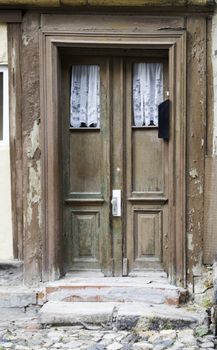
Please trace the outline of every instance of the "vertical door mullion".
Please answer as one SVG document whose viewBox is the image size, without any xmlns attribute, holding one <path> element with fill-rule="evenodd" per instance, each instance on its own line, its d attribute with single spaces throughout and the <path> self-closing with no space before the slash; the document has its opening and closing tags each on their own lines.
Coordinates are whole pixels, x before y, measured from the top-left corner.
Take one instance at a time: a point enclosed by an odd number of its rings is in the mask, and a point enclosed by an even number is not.
<svg viewBox="0 0 217 350">
<path fill-rule="evenodd" d="M 123 167 L 124 143 L 123 138 L 123 124 L 124 102 L 123 92 L 124 88 L 123 69 L 123 61 L 122 57 L 112 58 L 112 84 L 113 88 L 112 109 L 113 110 L 112 117 L 112 189 L 117 189 L 121 190 L 122 208 L 120 217 L 112 216 L 113 251 L 114 267 L 114 276 L 122 276 L 122 262 L 123 256 L 122 252 L 123 242 L 123 234 L 124 212 L 123 203 L 124 201 L 123 172 L 124 174 Z"/>
</svg>

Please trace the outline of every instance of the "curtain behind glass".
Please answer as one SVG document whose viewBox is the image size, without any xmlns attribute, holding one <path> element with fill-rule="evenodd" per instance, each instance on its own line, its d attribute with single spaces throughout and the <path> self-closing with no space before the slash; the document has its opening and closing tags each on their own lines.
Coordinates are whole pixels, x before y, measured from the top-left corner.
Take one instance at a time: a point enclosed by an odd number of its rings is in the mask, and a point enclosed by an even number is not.
<svg viewBox="0 0 217 350">
<path fill-rule="evenodd" d="M 140 63 L 134 64 L 133 75 L 133 103 L 134 125 L 137 126 L 146 126 L 153 125 L 158 126 L 158 106 L 163 100 L 163 64 L 159 63 Z"/>
<path fill-rule="evenodd" d="M 70 106 L 70 125 L 74 127 L 80 127 L 84 126 L 91 127 L 100 127 L 100 74 L 98 65 L 72 65 L 71 85 Z"/>
</svg>

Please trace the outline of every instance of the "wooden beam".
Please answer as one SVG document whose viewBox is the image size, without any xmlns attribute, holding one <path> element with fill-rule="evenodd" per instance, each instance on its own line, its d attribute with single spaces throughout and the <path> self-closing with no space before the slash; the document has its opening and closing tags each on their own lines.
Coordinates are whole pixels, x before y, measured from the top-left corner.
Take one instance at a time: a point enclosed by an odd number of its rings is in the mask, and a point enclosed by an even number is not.
<svg viewBox="0 0 217 350">
<path fill-rule="evenodd" d="M 11 11 L 5 10 L 0 10 L 0 22 L 3 23 L 20 23 L 22 20 L 22 13 L 21 11 L 17 11 L 9 10 Z M 1 0 L 0 3 L 1 5 Z"/>
<path fill-rule="evenodd" d="M 112 6 L 114 7 L 119 6 L 128 7 L 133 7 L 137 6 L 144 7 L 166 7 L 173 6 L 171 7 L 200 6 L 213 6 L 215 2 L 214 0 L 133 0 L 135 1 L 129 0 L 0 0 L 0 5 L 9 6 L 20 6 L 43 7 L 60 7 L 65 5 L 74 7 L 77 6 L 87 6 L 108 7 Z"/>
<path fill-rule="evenodd" d="M 206 41 L 207 37 L 206 32 L 206 18 L 193 16 L 188 18 L 187 23 L 188 46 L 187 69 L 187 224 L 188 260 L 187 264 L 188 268 L 188 278 L 189 282 L 193 283 L 193 277 L 201 274 L 203 246 L 204 220 L 204 185 L 205 163 L 205 143 L 206 103 Z"/>
<path fill-rule="evenodd" d="M 19 24 L 8 24 L 8 57 L 9 79 L 9 92 L 10 96 L 9 103 L 10 127 L 10 150 L 11 178 L 12 200 L 12 211 L 13 233 L 13 242 L 14 258 L 23 259 L 23 193 L 22 162 L 22 131 L 21 90 L 20 51 L 20 47 L 21 29 Z"/>
</svg>

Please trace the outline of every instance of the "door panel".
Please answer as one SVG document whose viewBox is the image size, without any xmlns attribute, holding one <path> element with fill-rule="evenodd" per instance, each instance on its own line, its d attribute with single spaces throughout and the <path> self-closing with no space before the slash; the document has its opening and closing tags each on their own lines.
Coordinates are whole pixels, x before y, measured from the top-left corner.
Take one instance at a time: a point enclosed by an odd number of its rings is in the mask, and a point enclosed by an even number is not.
<svg viewBox="0 0 217 350">
<path fill-rule="evenodd" d="M 109 62 L 107 59 L 90 57 L 85 58 L 72 56 L 62 56 L 62 71 L 63 131 L 62 131 L 64 167 L 63 172 L 64 204 L 63 208 L 64 216 L 65 269 L 65 271 L 92 270 L 102 271 L 104 275 L 109 276 L 112 274 L 112 267 L 110 221 L 110 139 L 109 97 L 110 93 L 109 80 Z M 69 117 L 70 113 L 69 109 L 70 103 L 70 74 L 72 64 L 96 64 L 100 66 L 100 127 L 74 127 L 70 126 Z"/>
<path fill-rule="evenodd" d="M 163 159 L 162 144 L 162 140 L 158 139 L 158 128 L 151 128 L 147 129 L 134 127 L 132 130 L 132 191 L 135 192 L 145 193 L 154 192 L 162 192 L 164 187 L 164 176 Z"/>
<path fill-rule="evenodd" d="M 90 208 L 90 210 L 84 210 L 83 207 L 76 209 L 71 209 L 71 205 L 66 211 L 65 219 L 68 224 L 66 227 L 67 228 L 66 241 L 65 243 L 67 248 L 68 253 L 69 265 L 68 267 L 74 269 L 79 270 L 92 269 L 100 269 L 100 263 L 99 240 L 99 230 L 100 210 L 94 210 Z M 73 266 L 72 263 L 72 258 L 73 260 Z"/>
<path fill-rule="evenodd" d="M 89 130 L 71 132 L 70 139 L 70 191 L 74 193 L 79 193 L 83 194 L 85 193 L 100 194 L 101 192 L 102 167 L 103 163 L 102 159 L 103 151 L 101 147 L 101 136 L 100 131 L 96 131 L 87 129 Z"/>
<path fill-rule="evenodd" d="M 133 119 L 132 78 L 133 64 L 139 60 L 128 59 L 126 66 L 126 158 L 126 205 L 126 256 L 129 262 L 129 273 L 134 273 L 146 269 L 162 269 L 166 260 L 166 240 L 168 236 L 168 221 L 167 212 L 168 190 L 167 177 L 168 171 L 168 143 L 158 138 L 158 126 L 134 126 Z"/>
<path fill-rule="evenodd" d="M 158 261 L 161 261 L 161 236 L 162 232 L 161 225 L 161 211 L 152 211 L 149 209 L 140 210 L 136 209 L 134 212 L 134 221 L 135 225 L 134 229 L 135 241 L 135 256 L 137 260 L 144 258 L 142 257 L 152 258 Z"/>
</svg>

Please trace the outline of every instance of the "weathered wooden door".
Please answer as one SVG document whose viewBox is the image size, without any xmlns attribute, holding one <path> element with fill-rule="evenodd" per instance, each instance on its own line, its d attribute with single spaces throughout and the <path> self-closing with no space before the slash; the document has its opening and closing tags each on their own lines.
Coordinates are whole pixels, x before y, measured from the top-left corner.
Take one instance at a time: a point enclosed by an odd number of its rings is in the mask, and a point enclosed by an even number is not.
<svg viewBox="0 0 217 350">
<path fill-rule="evenodd" d="M 167 98 L 168 85 L 167 72 L 167 61 L 159 58 L 157 59 L 132 58 L 127 60 L 126 67 L 126 115 L 125 130 L 126 140 L 125 173 L 126 183 L 125 196 L 126 218 L 126 256 L 128 260 L 128 264 L 129 272 L 139 274 L 146 269 L 166 269 L 168 256 L 167 252 L 168 246 L 168 155 L 169 145 L 168 141 L 158 138 L 158 128 L 157 124 L 153 125 L 135 126 L 133 122 L 133 109 L 132 88 L 133 70 L 136 63 L 141 62 L 161 62 L 163 69 L 163 100 Z"/>
<path fill-rule="evenodd" d="M 134 65 L 139 62 L 146 62 L 150 59 L 109 55 L 104 56 L 102 51 L 99 56 L 91 56 L 61 55 L 61 111 L 62 125 L 63 191 L 63 208 L 64 258 L 66 271 L 101 271 L 105 276 L 133 274 L 140 274 L 147 269 L 162 269 L 167 263 L 166 249 L 168 232 L 168 211 L 167 207 L 168 195 L 167 179 L 168 175 L 168 142 L 158 138 L 158 127 L 154 125 L 135 126 L 133 122 L 133 79 Z M 100 123 L 88 125 L 81 123 L 78 128 L 70 124 L 70 105 L 72 66 L 97 66 L 100 78 L 100 92 L 99 96 L 100 112 Z M 117 199 L 112 197 L 118 194 L 112 190 L 119 190 L 121 200 L 119 209 Z M 166 82 L 166 65 L 164 62 L 164 95 L 167 89 Z M 164 61 L 159 59 L 152 62 Z"/>
<path fill-rule="evenodd" d="M 65 56 L 62 60 L 62 82 L 63 136 L 63 154 L 64 164 L 63 168 L 64 216 L 65 260 L 66 270 L 85 270 L 102 271 L 106 276 L 112 274 L 111 236 L 110 217 L 110 127 L 109 100 L 109 60 L 102 58 L 91 57 L 87 58 L 74 58 L 70 56 Z M 78 65 L 90 65 L 99 67 L 100 83 L 100 126 L 89 127 L 89 126 L 74 127 L 70 124 L 69 111 L 70 105 L 71 77 L 71 68 Z"/>
</svg>

